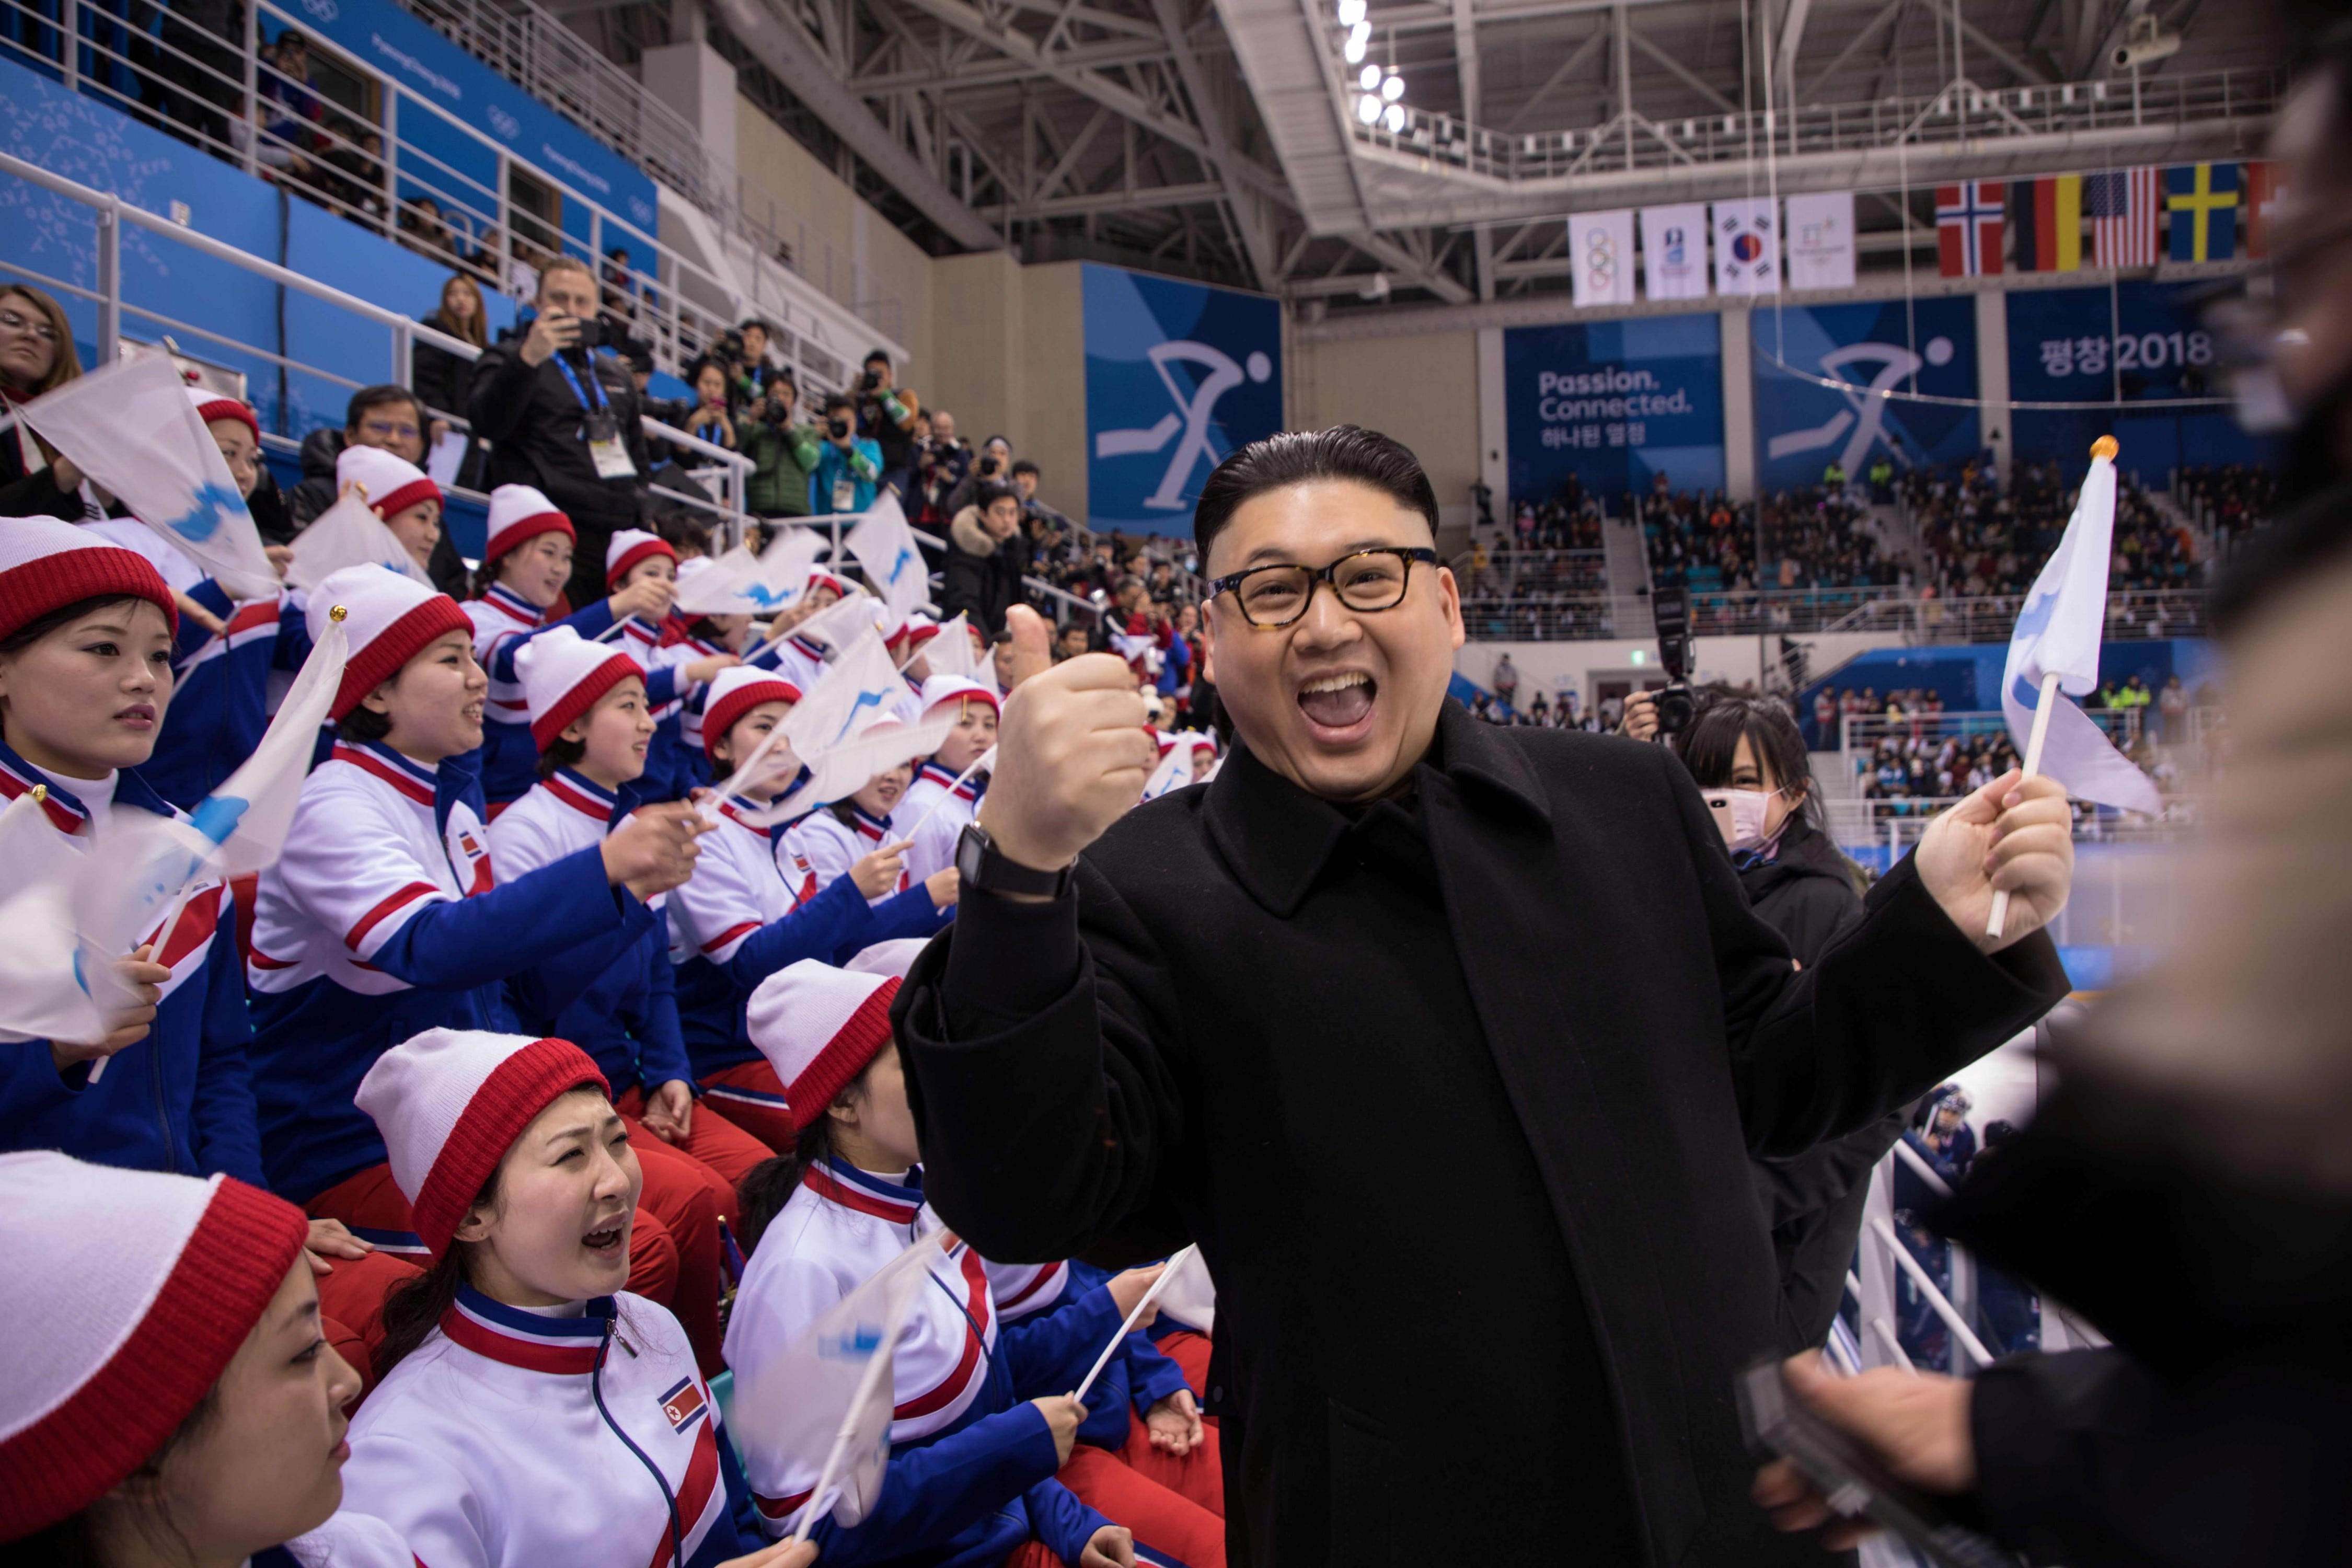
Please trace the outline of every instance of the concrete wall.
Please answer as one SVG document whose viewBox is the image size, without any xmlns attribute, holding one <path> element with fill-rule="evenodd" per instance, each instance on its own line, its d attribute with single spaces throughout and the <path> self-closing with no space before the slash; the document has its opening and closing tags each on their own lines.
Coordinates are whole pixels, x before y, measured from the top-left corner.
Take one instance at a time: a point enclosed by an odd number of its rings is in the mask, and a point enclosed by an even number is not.
<svg viewBox="0 0 2352 1568">
<path fill-rule="evenodd" d="M 1043 500 L 1075 517 L 1086 516 L 1087 495 L 1083 313 L 1079 263 L 1060 263 L 1022 268 L 1003 251 L 941 258 L 931 261 L 931 319 L 927 334 L 934 354 L 917 384 L 927 405 L 953 412 L 959 434 L 976 447 L 994 433 L 1011 439 L 1017 456 L 1035 459 L 1044 470 Z"/>
<path fill-rule="evenodd" d="M 1477 332 L 1461 331 L 1406 337 L 1298 343 L 1290 363 L 1293 385 L 1286 397 L 1294 427 L 1313 429 L 1348 422 L 1384 432 L 1409 446 L 1420 458 L 1437 494 L 1443 523 L 1450 529 L 1466 526 L 1470 517 L 1470 488 L 1480 476 L 1480 387 Z"/>
</svg>

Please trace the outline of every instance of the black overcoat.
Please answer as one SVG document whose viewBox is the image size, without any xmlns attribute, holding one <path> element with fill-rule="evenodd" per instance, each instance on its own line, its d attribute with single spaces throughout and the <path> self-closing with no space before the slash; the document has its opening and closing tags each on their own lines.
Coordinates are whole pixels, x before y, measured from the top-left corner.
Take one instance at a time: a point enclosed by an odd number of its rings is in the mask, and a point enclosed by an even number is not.
<svg viewBox="0 0 2352 1568">
<path fill-rule="evenodd" d="M 1414 784 L 1454 954 L 1395 951 L 1345 908 L 1350 818 L 1237 751 L 1217 778 L 1130 812 L 1081 858 L 1074 897 L 1030 905 L 974 894 L 917 963 L 894 1006 L 932 1201 L 948 1223 L 993 1259 L 1045 1261 L 1111 1242 L 1157 1252 L 1198 1240 L 1220 1293 L 1211 1403 L 1222 1415 L 1232 1561 L 1265 1565 L 1596 1561 L 1540 1501 L 1563 1486 L 1560 1432 L 1585 1435 L 1580 1462 L 1624 1487 L 1650 1563 L 1814 1563 L 1813 1543 L 1772 1536 L 1745 1496 L 1750 1473 L 1730 1395 L 1734 1372 L 1776 1341 L 1776 1269 L 1748 1154 L 1794 1152 L 1879 1117 L 2027 1025 L 2066 991 L 2054 947 L 2040 933 L 1988 958 L 1941 912 L 1906 861 L 1872 889 L 1865 920 L 1802 973 L 1748 906 L 1695 784 L 1664 749 L 1581 732 L 1484 726 L 1450 701 Z M 1485 1049 L 1463 1058 L 1498 1080 L 1491 1125 L 1432 1131 L 1416 1118 L 1415 1056 L 1437 1048 L 1378 1026 L 1402 966 L 1459 964 Z M 1511 1278 L 1516 1248 L 1564 1254 L 1603 1373 L 1597 1398 L 1565 1389 L 1513 1429 L 1493 1413 L 1530 1409 L 1528 1382 L 1563 1325 L 1474 1270 L 1434 1281 L 1416 1250 L 1458 1255 L 1461 1236 Z M 1454 1190 L 1448 1151 L 1525 1146 L 1531 1202 Z"/>
</svg>

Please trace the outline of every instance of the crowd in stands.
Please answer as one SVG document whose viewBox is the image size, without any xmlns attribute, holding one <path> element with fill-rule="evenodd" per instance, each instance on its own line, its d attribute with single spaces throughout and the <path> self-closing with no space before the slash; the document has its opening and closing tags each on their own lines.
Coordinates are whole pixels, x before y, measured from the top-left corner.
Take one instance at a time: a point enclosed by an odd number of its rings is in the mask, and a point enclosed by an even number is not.
<svg viewBox="0 0 2352 1568">
<path fill-rule="evenodd" d="M 2214 530 L 2217 553 L 2224 555 L 2254 529 L 2267 522 L 2276 510 L 2277 476 L 2266 464 L 2233 464 L 2225 466 L 2200 465 L 2182 468 L 2175 476 L 2173 498 L 2184 512 Z"/>
<path fill-rule="evenodd" d="M 1941 469 L 1916 468 L 1905 480 L 1905 495 L 1917 519 L 1925 583 L 1943 598 L 2020 595 L 2027 589 L 2063 535 L 2074 504 L 2076 484 L 2058 463 L 2017 465 L 2009 491 L 2000 492 L 1989 464 L 1969 463 L 1955 473 Z M 2109 576 L 2110 592 L 2174 590 L 2201 587 L 2204 576 L 2190 528 L 2166 516 L 2135 478 L 2120 472 Z"/>
</svg>

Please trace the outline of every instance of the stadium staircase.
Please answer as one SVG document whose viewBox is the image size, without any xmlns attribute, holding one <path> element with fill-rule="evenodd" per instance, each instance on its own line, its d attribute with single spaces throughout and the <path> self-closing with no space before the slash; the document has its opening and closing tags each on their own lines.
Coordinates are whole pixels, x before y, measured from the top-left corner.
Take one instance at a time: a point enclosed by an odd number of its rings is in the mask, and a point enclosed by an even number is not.
<svg viewBox="0 0 2352 1568">
<path fill-rule="evenodd" d="M 1615 635 L 1622 638 L 1647 641 L 1657 635 L 1650 604 L 1651 579 L 1646 545 L 1640 522 L 1629 517 L 1608 517 L 1603 523 L 1604 564 L 1611 595 Z"/>
</svg>

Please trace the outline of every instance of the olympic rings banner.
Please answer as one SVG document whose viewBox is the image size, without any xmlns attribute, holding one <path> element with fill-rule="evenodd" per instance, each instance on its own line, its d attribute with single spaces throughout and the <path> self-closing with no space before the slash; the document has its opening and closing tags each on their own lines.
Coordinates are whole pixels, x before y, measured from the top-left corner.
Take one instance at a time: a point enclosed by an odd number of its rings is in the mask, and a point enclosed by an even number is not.
<svg viewBox="0 0 2352 1568">
<path fill-rule="evenodd" d="M 1974 300 L 1969 296 L 1811 307 L 1761 305 L 1751 312 L 1759 488 L 1766 492 L 1819 482 L 1833 460 L 1858 481 L 1879 455 L 1889 456 L 1898 472 L 1921 464 L 1958 463 L 1976 455 L 1982 445 L 1978 410 L 1972 405 L 1891 399 L 1866 394 L 1893 392 L 1972 400 L 1979 396 Z M 1847 384 L 1868 393 L 1822 385 L 1811 377 Z"/>
<path fill-rule="evenodd" d="M 1272 299 L 1087 262 L 1082 268 L 1090 527 L 1160 533 L 1190 531 L 1194 503 L 1209 473 L 1229 452 L 1283 426 L 1280 304 Z"/>
<path fill-rule="evenodd" d="M 1541 501 L 1573 476 L 1587 493 L 1612 500 L 1631 489 L 1647 493 L 1657 472 L 1675 489 L 1711 490 L 1725 484 L 1720 317 L 1708 312 L 1599 322 L 1507 329 L 1503 335 L 1510 498 Z"/>
</svg>

